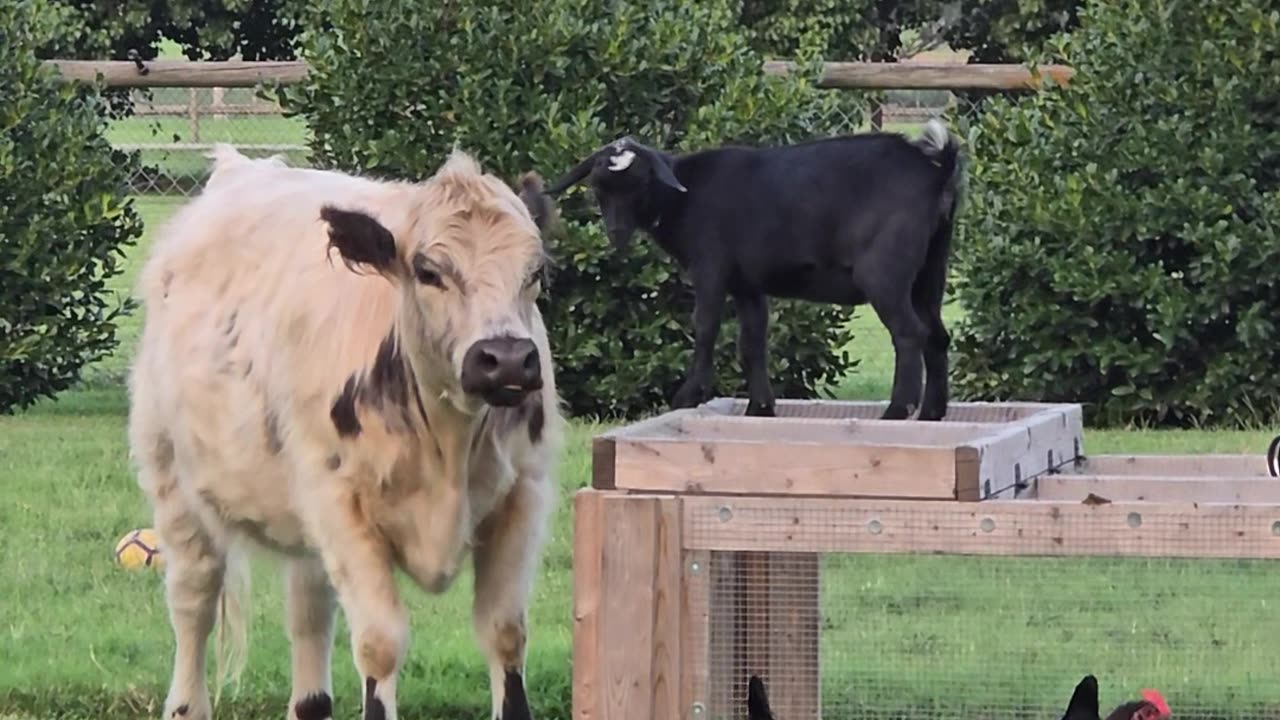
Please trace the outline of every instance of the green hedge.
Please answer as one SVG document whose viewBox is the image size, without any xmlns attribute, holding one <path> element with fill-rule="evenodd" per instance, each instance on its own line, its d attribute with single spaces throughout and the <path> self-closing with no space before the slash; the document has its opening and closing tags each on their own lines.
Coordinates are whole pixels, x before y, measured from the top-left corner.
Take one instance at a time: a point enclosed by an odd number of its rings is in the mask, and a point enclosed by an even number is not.
<svg viewBox="0 0 1280 720">
<path fill-rule="evenodd" d="M 71 386 L 84 365 L 106 355 L 115 347 L 115 321 L 126 303 L 108 295 L 104 281 L 120 272 L 121 251 L 142 233 L 140 220 L 122 194 L 135 158 L 113 150 L 106 139 L 102 96 L 91 86 L 60 81 L 41 65 L 35 51 L 51 34 L 58 15 L 36 0 L 9 0 L 0 8 L 0 114 L 0 412 L 10 412 Z"/>
<path fill-rule="evenodd" d="M 728 141 L 783 142 L 848 128 L 832 94 L 813 89 L 800 79 L 765 78 L 738 22 L 736 3 L 725 0 L 618 3 L 611 0 L 453 1 L 390 0 L 378 3 L 343 0 L 311 4 L 301 41 L 312 68 L 307 83 L 280 91 L 288 111 L 305 116 L 314 133 L 313 155 L 324 165 L 394 177 L 423 177 L 434 171 L 454 143 L 478 156 L 487 168 L 509 179 L 532 167 L 552 179 L 606 142 L 628 133 L 660 147 L 691 149 Z M 614 416 L 664 409 L 685 373 L 692 350 L 692 290 L 678 278 L 675 265 L 648 243 L 635 243 L 625 253 L 612 251 L 587 193 L 575 192 L 562 198 L 567 233 L 550 248 L 560 264 L 543 299 L 564 397 L 575 414 Z M 841 350 L 848 339 L 845 310 L 779 302 L 773 312 L 771 375 L 780 396 L 807 397 L 846 374 L 850 364 Z M 736 354 L 736 324 L 726 321 L 718 351 L 719 392 L 745 392 Z"/>
<path fill-rule="evenodd" d="M 1082 12 L 1080 28 L 1055 49 L 1078 69 L 1071 85 L 1029 97 L 993 99 L 972 134 L 972 185 L 960 239 L 956 291 L 968 315 L 957 331 L 955 374 L 958 392 L 968 397 L 1082 401 L 1092 421 L 1103 424 L 1250 425 L 1275 421 L 1280 403 L 1280 241 L 1280 131 L 1280 15 L 1271 1 L 1151 3 L 1144 0 L 1099 0 Z"/>
</svg>

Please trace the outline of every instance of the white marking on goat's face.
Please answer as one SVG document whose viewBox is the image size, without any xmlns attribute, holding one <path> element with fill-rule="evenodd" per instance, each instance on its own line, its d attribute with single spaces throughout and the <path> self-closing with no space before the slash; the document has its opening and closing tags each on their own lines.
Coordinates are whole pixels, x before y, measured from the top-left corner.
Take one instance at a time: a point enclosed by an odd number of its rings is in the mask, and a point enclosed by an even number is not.
<svg viewBox="0 0 1280 720">
<path fill-rule="evenodd" d="M 609 169 L 614 172 L 619 172 L 625 170 L 630 167 L 636 156 L 635 152 L 630 150 L 625 150 L 610 158 L 611 163 Z"/>
</svg>

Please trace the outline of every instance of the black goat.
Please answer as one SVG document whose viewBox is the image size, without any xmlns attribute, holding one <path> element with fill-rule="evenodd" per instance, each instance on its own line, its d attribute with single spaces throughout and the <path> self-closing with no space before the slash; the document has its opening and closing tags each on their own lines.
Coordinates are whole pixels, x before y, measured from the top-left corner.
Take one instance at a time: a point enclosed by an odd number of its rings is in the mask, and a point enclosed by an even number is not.
<svg viewBox="0 0 1280 720">
<path fill-rule="evenodd" d="M 637 229 L 647 232 L 689 275 L 695 290 L 695 351 L 691 371 L 671 403 L 676 408 L 693 407 L 711 397 L 712 361 L 725 295 L 733 296 L 740 322 L 738 346 L 749 389 L 748 415 L 774 416 L 774 398 L 767 370 L 768 296 L 847 305 L 870 304 L 892 337 L 896 358 L 893 388 L 885 419 L 907 419 L 919 404 L 921 420 L 940 420 L 947 412 L 949 335 L 940 318 L 946 271 L 962 176 L 959 142 L 937 119 L 929 121 L 922 139 L 912 141 L 896 133 L 867 133 L 770 148 L 727 147 L 674 156 L 625 137 L 593 153 L 546 190 L 555 195 L 588 178 L 612 243 L 624 247 Z M 921 405 L 921 356 L 928 381 Z"/>
</svg>

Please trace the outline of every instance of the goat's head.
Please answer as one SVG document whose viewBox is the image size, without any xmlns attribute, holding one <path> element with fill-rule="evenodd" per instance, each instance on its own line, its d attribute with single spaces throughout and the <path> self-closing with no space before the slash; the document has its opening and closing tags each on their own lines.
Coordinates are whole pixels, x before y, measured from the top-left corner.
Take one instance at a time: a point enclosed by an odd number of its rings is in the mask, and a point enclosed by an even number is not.
<svg viewBox="0 0 1280 720">
<path fill-rule="evenodd" d="M 331 247 L 337 248 L 347 266 L 358 271 L 370 270 L 383 276 L 401 291 L 397 319 L 401 342 L 424 383 L 466 412 L 478 412 L 481 402 L 496 406 L 513 406 L 542 387 L 547 348 L 538 346 L 545 337 L 536 303 L 546 259 L 541 234 L 555 214 L 536 174 L 522 177 L 519 195 L 497 178 L 483 173 L 472 158 L 457 152 L 429 182 L 407 187 L 403 199 L 379 221 L 363 211 L 324 207 L 320 216 L 327 224 Z"/>
<path fill-rule="evenodd" d="M 616 247 L 624 247 L 638 228 L 650 226 L 654 219 L 654 193 L 661 187 L 687 193 L 687 188 L 676 178 L 669 161 L 663 154 L 628 137 L 624 137 L 598 150 L 570 170 L 546 190 L 550 195 L 558 194 L 586 179 L 595 196 L 605 223 L 608 236 Z"/>
<path fill-rule="evenodd" d="M 1170 708 L 1158 691 L 1152 690 L 1143 690 L 1142 699 L 1126 702 L 1117 707 L 1108 715 L 1106 720 L 1168 720 L 1171 716 Z M 1074 691 L 1062 720 L 1101 720 L 1099 709 L 1098 683 L 1095 676 L 1089 674 L 1080 681 Z"/>
</svg>

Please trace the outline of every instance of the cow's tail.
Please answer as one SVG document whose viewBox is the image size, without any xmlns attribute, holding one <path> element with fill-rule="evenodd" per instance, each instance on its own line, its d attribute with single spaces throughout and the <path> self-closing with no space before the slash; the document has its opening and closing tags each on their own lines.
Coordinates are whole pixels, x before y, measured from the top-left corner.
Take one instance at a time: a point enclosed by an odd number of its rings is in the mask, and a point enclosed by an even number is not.
<svg viewBox="0 0 1280 720">
<path fill-rule="evenodd" d="M 239 543 L 233 541 L 227 553 L 223 585 L 219 597 L 216 617 L 215 662 L 216 683 L 214 697 L 215 706 L 220 699 L 224 686 L 234 683 L 239 679 L 247 661 L 250 584 L 250 569 L 247 555 Z"/>
</svg>

